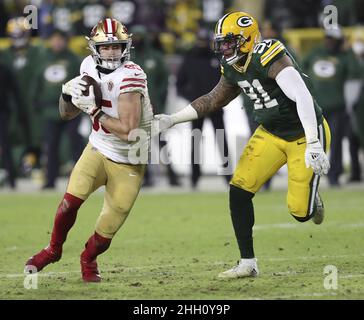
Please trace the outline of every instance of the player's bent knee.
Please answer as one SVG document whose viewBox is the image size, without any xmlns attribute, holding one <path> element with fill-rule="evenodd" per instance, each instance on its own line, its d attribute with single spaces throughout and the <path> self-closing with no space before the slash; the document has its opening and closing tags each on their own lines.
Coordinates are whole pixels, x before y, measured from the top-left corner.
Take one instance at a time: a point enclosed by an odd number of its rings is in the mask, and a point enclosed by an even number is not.
<svg viewBox="0 0 364 320">
<path fill-rule="evenodd" d="M 244 177 L 239 176 L 241 175 L 234 174 L 230 183 L 232 185 L 243 190 L 245 190 L 252 193 L 255 193 L 257 189 L 257 181 L 256 177 L 252 174 L 250 174 L 246 173 Z"/>
<path fill-rule="evenodd" d="M 71 180 L 73 181 L 70 180 L 68 187 L 67 192 L 71 194 L 71 193 L 81 199 L 86 200 L 91 193 L 92 191 L 92 187 L 93 181 L 92 181 L 88 179 L 78 179 L 77 181 Z"/>
<path fill-rule="evenodd" d="M 95 229 L 97 233 L 106 238 L 112 239 L 118 230 L 119 230 L 120 226 L 116 225 L 111 225 L 104 222 L 98 222 Z"/>
<path fill-rule="evenodd" d="M 229 195 L 229 199 L 230 207 L 231 211 L 235 211 L 235 209 L 241 210 L 240 209 L 241 202 L 242 203 L 250 202 L 254 196 L 254 193 L 250 192 L 231 184 L 230 187 Z"/>
<path fill-rule="evenodd" d="M 308 221 L 311 217 L 310 218 L 310 213 L 308 210 L 307 205 L 299 204 L 292 204 L 288 203 L 288 208 L 290 213 L 297 221 L 302 222 Z"/>
<path fill-rule="evenodd" d="M 112 239 L 116 233 L 116 231 L 112 232 L 108 231 L 110 230 L 106 230 L 103 228 L 98 227 L 100 226 L 96 226 L 95 231 L 100 235 L 105 238 L 110 239 Z"/>
<path fill-rule="evenodd" d="M 309 215 L 307 215 L 304 217 L 295 216 L 295 215 L 291 213 L 291 214 L 297 221 L 301 222 L 305 222 L 311 219 L 311 216 Z"/>
<path fill-rule="evenodd" d="M 99 217 L 96 224 L 96 231 L 101 235 L 108 238 L 112 238 L 124 223 L 130 211 L 126 211 L 110 210 L 110 208 L 107 212 L 103 212 Z"/>
</svg>

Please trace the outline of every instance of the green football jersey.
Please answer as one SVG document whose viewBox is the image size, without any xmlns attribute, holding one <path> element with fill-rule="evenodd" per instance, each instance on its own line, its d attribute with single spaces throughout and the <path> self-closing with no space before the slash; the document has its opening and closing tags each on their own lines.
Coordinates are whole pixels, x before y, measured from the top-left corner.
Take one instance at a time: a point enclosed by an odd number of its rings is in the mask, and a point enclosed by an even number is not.
<svg viewBox="0 0 364 320">
<path fill-rule="evenodd" d="M 236 66 L 231 66 L 223 62 L 221 67 L 223 74 L 227 81 L 242 88 L 244 92 L 254 103 L 253 109 L 247 112 L 252 112 L 253 118 L 257 123 L 262 125 L 269 132 L 281 138 L 289 141 L 294 140 L 304 135 L 304 131 L 300 120 L 297 111 L 296 103 L 288 98 L 280 88 L 275 80 L 268 77 L 268 71 L 271 64 L 285 55 L 290 56 L 296 69 L 301 75 L 307 86 L 310 88 L 307 76 L 303 74 L 295 61 L 280 41 L 272 39 L 262 41 L 255 46 L 251 59 L 246 71 L 239 70 Z M 323 120 L 321 109 L 314 99 L 314 105 L 318 124 L 321 124 Z"/>
<path fill-rule="evenodd" d="M 313 92 L 318 102 L 323 109 L 325 114 L 330 114 L 339 111 L 345 111 L 344 85 L 347 80 L 360 78 L 360 69 L 359 64 L 354 54 L 351 50 L 344 50 L 333 53 L 323 47 L 318 47 L 313 50 L 307 55 L 302 64 L 304 72 L 308 74 L 314 86 L 314 90 Z"/>
<path fill-rule="evenodd" d="M 62 84 L 65 83 L 74 77 L 79 75 L 79 67 L 81 62 L 78 56 L 77 56 L 68 49 L 58 53 L 54 53 L 51 49 L 47 49 L 45 58 L 43 60 L 38 66 L 38 73 L 36 79 L 38 83 L 37 102 L 38 109 L 42 114 L 45 120 L 51 120 L 60 121 L 58 103 L 59 105 L 59 97 L 62 90 Z"/>
<path fill-rule="evenodd" d="M 30 45 L 26 50 L 21 50 L 18 52 L 10 48 L 0 52 L 0 60 L 12 69 L 19 85 L 19 94 L 22 98 L 23 102 L 23 111 L 30 122 L 30 131 L 31 137 L 30 139 L 33 146 L 40 146 L 43 140 L 43 133 L 41 128 L 38 124 L 41 118 L 36 107 L 35 102 L 38 93 L 37 90 L 38 83 L 35 78 L 38 71 L 39 65 L 45 58 L 45 51 L 43 47 Z M 14 116 L 10 124 L 11 136 L 16 138 L 12 139 L 20 144 L 25 143 L 19 135 L 18 122 L 17 118 Z M 13 101 L 12 103 L 12 108 L 14 108 Z"/>
</svg>

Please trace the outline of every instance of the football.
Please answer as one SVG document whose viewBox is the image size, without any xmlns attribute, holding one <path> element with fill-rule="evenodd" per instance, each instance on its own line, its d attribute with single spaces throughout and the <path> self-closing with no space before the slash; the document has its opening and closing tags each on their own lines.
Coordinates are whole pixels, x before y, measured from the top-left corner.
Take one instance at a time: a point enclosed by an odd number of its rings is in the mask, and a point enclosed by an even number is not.
<svg viewBox="0 0 364 320">
<path fill-rule="evenodd" d="M 82 91 L 83 95 L 88 96 L 89 94 L 89 87 L 92 85 L 94 89 L 95 100 L 97 107 L 101 107 L 102 95 L 101 89 L 100 86 L 95 79 L 90 76 L 86 75 L 85 75 L 81 78 L 87 83 L 86 88 L 86 89 Z"/>
</svg>

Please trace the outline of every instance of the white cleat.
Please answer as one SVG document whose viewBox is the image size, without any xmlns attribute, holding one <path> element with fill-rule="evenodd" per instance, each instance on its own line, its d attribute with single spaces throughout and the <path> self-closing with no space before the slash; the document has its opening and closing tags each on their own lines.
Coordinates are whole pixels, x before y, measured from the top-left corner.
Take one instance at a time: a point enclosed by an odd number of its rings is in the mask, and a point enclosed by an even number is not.
<svg viewBox="0 0 364 320">
<path fill-rule="evenodd" d="M 259 275 L 259 271 L 257 265 L 257 261 L 256 257 L 251 259 L 241 259 L 239 260 L 237 265 L 230 269 L 224 272 L 222 272 L 217 276 L 220 278 L 231 278 L 252 277 L 256 277 Z"/>
</svg>

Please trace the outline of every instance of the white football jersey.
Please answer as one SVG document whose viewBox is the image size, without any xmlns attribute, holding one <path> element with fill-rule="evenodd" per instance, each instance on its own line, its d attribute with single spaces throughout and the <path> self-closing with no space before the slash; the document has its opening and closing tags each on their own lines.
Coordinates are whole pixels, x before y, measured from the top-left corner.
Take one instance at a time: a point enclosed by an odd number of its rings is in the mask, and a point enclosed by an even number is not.
<svg viewBox="0 0 364 320">
<path fill-rule="evenodd" d="M 118 68 L 110 74 L 104 74 L 98 71 L 92 56 L 88 56 L 83 61 L 80 68 L 80 75 L 88 75 L 95 79 L 100 85 L 102 93 L 102 111 L 106 114 L 115 118 L 119 118 L 118 111 L 118 98 L 121 93 L 132 92 L 140 92 L 142 96 L 142 108 L 139 129 L 136 133 L 139 137 L 135 142 L 130 142 L 124 141 L 110 132 L 97 121 L 93 122 L 92 131 L 89 137 L 89 142 L 105 156 L 113 161 L 121 163 L 147 163 L 148 154 L 150 143 L 151 122 L 153 118 L 153 113 L 148 92 L 146 75 L 141 67 L 130 61 L 125 62 Z"/>
</svg>

